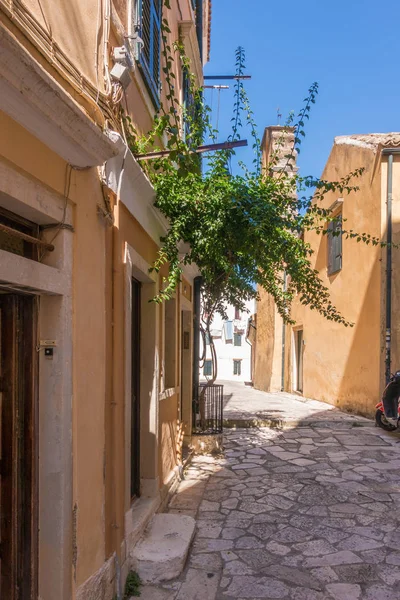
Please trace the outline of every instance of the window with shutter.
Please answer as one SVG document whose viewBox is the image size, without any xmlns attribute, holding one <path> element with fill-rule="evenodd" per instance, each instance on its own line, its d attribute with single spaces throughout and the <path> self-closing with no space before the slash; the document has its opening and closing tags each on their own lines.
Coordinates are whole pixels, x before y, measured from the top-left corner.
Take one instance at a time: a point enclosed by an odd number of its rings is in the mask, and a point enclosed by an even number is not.
<svg viewBox="0 0 400 600">
<path fill-rule="evenodd" d="M 212 361 L 210 360 L 206 360 L 204 363 L 203 371 L 203 375 L 206 376 L 211 376 L 212 374 Z"/>
<path fill-rule="evenodd" d="M 337 215 L 333 221 L 328 224 L 328 235 L 327 233 L 328 241 L 327 245 L 328 247 L 328 275 L 331 275 L 341 270 L 342 268 L 342 215 Z"/>
<path fill-rule="evenodd" d="M 242 344 L 242 335 L 238 333 L 234 333 L 234 346 L 241 346 Z"/>
<path fill-rule="evenodd" d="M 240 376 L 241 374 L 241 360 L 235 360 L 234 358 L 233 363 L 233 374 L 236 375 Z"/>
<path fill-rule="evenodd" d="M 137 8 L 139 36 L 143 42 L 138 45 L 138 62 L 145 81 L 155 106 L 158 108 L 160 103 L 160 63 L 161 41 L 161 15 L 162 11 L 161 0 L 138 0 Z"/>
<path fill-rule="evenodd" d="M 195 111 L 195 107 L 193 95 L 191 91 L 190 84 L 190 80 L 189 75 L 185 69 L 183 70 L 182 93 L 183 98 L 184 118 L 184 136 L 187 143 L 190 139 L 190 120 L 194 118 Z"/>
</svg>

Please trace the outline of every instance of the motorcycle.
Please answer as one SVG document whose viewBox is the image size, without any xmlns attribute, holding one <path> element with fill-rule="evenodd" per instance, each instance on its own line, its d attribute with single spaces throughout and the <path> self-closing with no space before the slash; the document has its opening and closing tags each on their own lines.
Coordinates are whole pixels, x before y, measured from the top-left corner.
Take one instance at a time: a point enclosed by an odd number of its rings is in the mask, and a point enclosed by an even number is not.
<svg viewBox="0 0 400 600">
<path fill-rule="evenodd" d="M 387 431 L 394 431 L 399 428 L 400 424 L 400 371 L 398 371 L 393 375 L 391 375 L 389 382 L 383 392 L 381 401 L 376 406 L 375 420 L 376 425 Z M 397 426 L 388 420 L 397 420 Z"/>
</svg>

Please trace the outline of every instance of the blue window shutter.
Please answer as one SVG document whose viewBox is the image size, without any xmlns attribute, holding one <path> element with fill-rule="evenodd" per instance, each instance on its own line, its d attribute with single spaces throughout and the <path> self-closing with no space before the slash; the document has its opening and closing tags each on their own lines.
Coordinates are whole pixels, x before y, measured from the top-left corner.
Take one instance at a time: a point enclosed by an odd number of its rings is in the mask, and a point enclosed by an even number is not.
<svg viewBox="0 0 400 600">
<path fill-rule="evenodd" d="M 193 117 L 193 104 L 194 100 L 190 88 L 190 81 L 189 76 L 185 68 L 183 71 L 183 80 L 182 84 L 183 90 L 183 105 L 185 116 Z M 184 131 L 185 139 L 190 138 L 190 127 L 188 119 L 186 117 L 184 124 Z"/>
<path fill-rule="evenodd" d="M 159 104 L 160 88 L 160 68 L 161 46 L 161 0 L 139 0 L 140 28 L 140 37 L 143 43 L 141 43 L 138 52 L 138 61 L 145 81 L 153 101 L 158 108 Z"/>
</svg>

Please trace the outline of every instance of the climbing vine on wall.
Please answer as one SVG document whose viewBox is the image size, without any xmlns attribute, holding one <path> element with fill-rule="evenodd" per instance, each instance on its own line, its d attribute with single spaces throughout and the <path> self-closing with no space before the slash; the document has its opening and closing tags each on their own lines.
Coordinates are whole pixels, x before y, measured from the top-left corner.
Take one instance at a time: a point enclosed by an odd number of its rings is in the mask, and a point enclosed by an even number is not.
<svg viewBox="0 0 400 600">
<path fill-rule="evenodd" d="M 203 330 L 210 335 L 210 324 L 215 313 L 225 316 L 225 305 L 232 304 L 243 310 L 245 301 L 257 297 L 257 285 L 272 295 L 282 319 L 292 323 L 290 308 L 296 294 L 302 304 L 345 326 L 351 325 L 332 303 L 328 290 L 311 263 L 312 249 L 301 233 L 312 230 L 324 235 L 327 221 L 332 219 L 330 211 L 321 207 L 321 201 L 327 192 L 336 191 L 342 196 L 359 189 L 353 182 L 363 174 L 360 168 L 337 182 L 330 182 L 308 176 L 301 176 L 294 167 L 305 133 L 305 127 L 318 92 L 318 86 L 315 82 L 310 88 L 299 115 L 289 117 L 277 150 L 266 167 L 261 165 L 261 146 L 254 117 L 242 79 L 236 79 L 230 141 L 239 140 L 244 129 L 248 129 L 253 144 L 254 160 L 250 167 L 240 163 L 234 172 L 231 167 L 234 150 L 221 150 L 207 154 L 202 163 L 195 151 L 205 138 L 216 141 L 218 133 L 211 126 L 209 108 L 204 101 L 202 90 L 197 87 L 181 41 L 169 42 L 171 32 L 168 25 L 169 0 L 163 0 L 162 52 L 167 104 L 161 106 L 152 130 L 146 136 L 138 136 L 130 119 L 125 117 L 125 129 L 132 152 L 137 155 L 163 148 L 170 151 L 169 156 L 141 162 L 156 190 L 156 206 L 169 220 L 169 228 L 153 268 L 158 272 L 164 264 L 169 264 L 169 273 L 156 300 L 160 302 L 170 298 L 178 287 L 184 264 L 196 263 L 202 276 Z M 189 107 L 182 106 L 176 94 L 175 61 L 179 61 L 188 80 L 192 100 Z M 365 233 L 360 234 L 344 227 L 337 234 L 373 245 L 381 244 L 380 240 Z M 294 142 L 283 167 L 279 161 L 279 148 L 289 130 L 294 132 Z M 236 55 L 236 74 L 243 75 L 245 64 L 244 49 L 238 48 Z M 287 277 L 287 286 L 283 284 L 284 272 Z M 215 365 L 212 380 L 217 378 Z"/>
</svg>

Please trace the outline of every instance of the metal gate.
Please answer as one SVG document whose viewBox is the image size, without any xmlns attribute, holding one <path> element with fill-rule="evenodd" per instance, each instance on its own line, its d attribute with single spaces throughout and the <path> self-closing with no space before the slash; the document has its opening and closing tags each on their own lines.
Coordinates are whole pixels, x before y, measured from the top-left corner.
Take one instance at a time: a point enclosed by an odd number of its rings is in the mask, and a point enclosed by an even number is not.
<svg viewBox="0 0 400 600">
<path fill-rule="evenodd" d="M 210 386 L 206 386 L 206 384 L 200 384 L 198 391 L 198 396 L 194 403 L 193 430 L 193 434 L 211 434 L 222 433 L 223 429 L 223 385 L 218 384 L 214 384 Z"/>
</svg>

